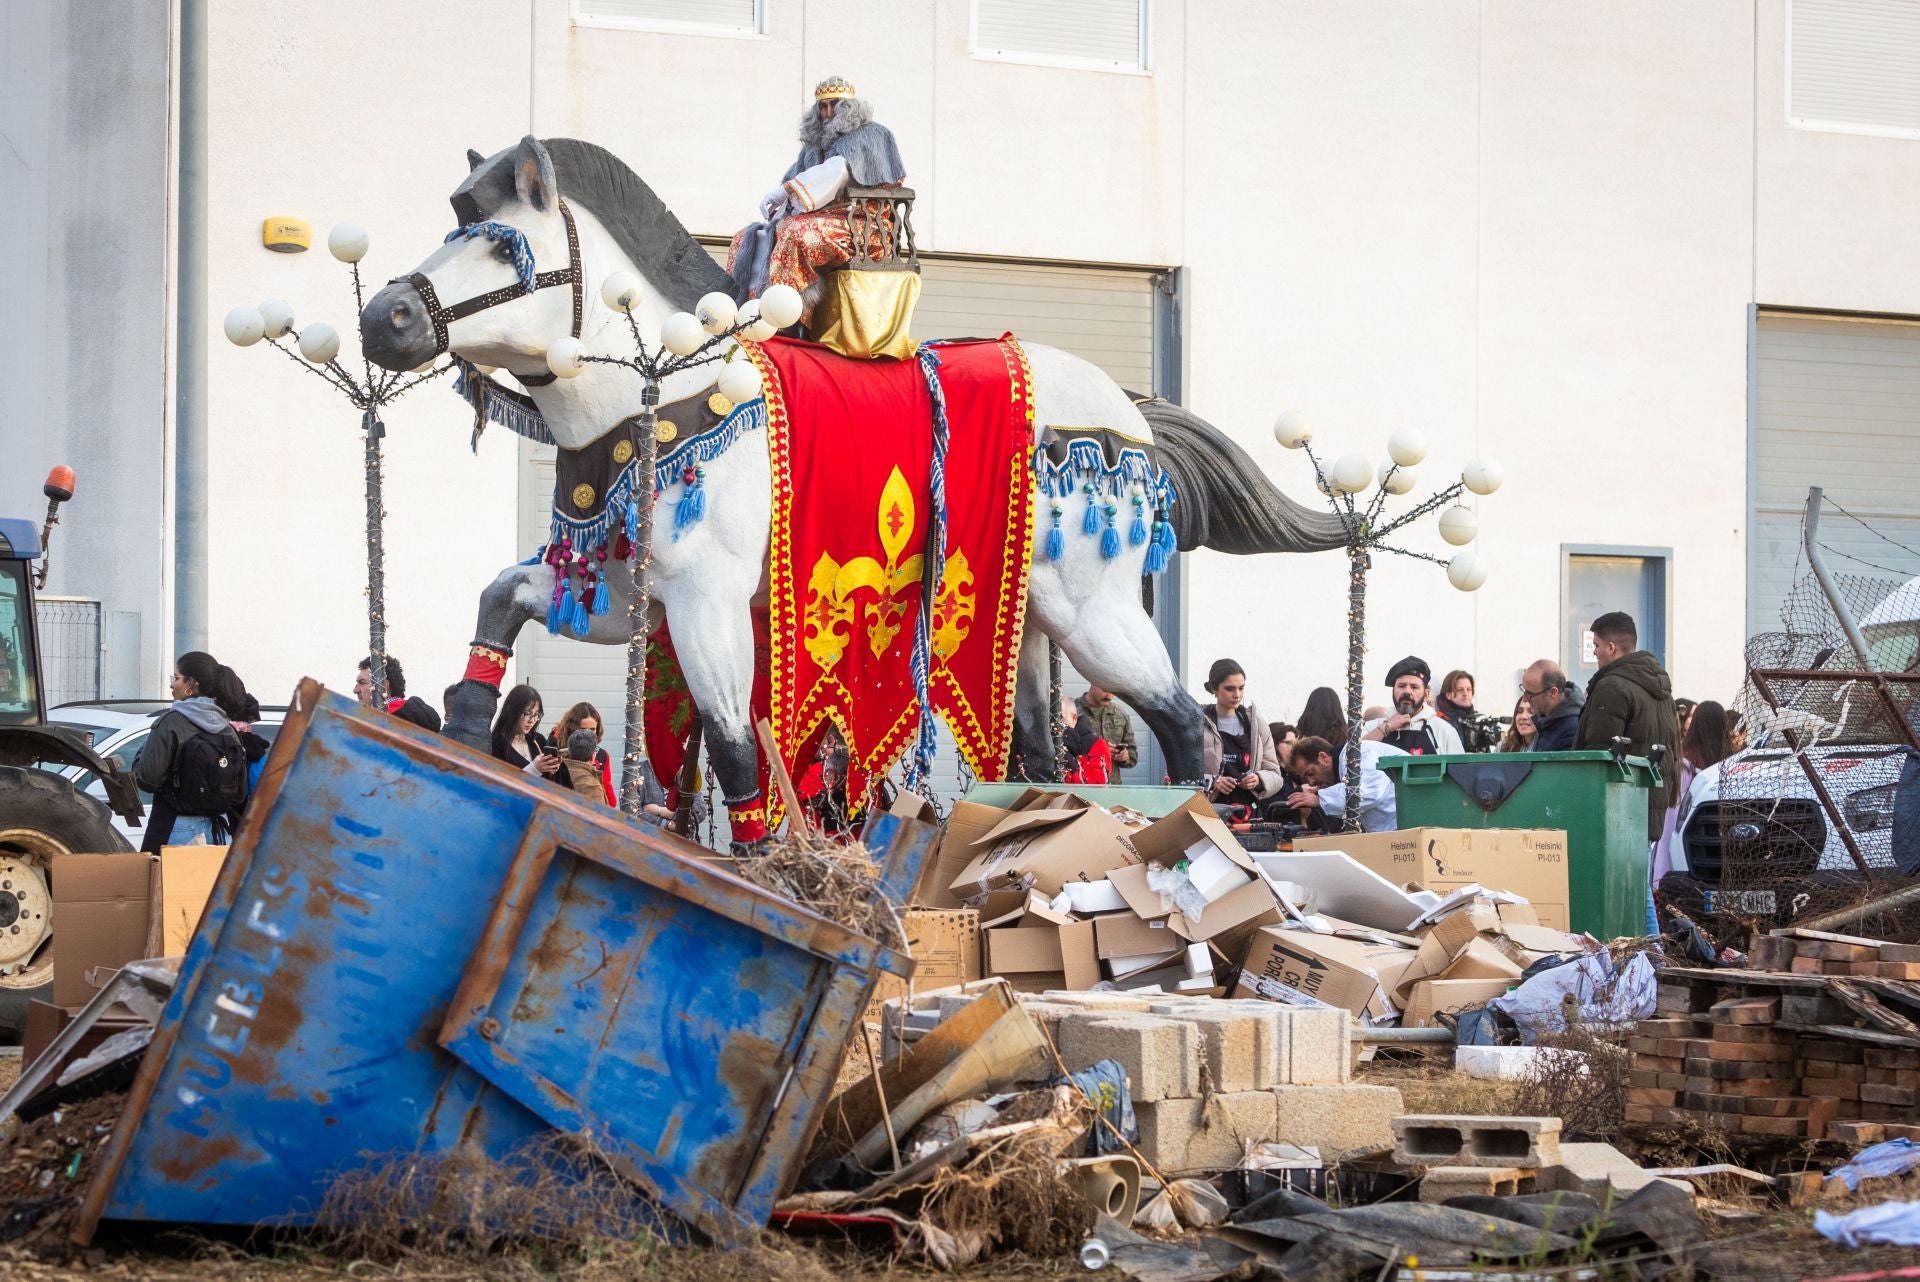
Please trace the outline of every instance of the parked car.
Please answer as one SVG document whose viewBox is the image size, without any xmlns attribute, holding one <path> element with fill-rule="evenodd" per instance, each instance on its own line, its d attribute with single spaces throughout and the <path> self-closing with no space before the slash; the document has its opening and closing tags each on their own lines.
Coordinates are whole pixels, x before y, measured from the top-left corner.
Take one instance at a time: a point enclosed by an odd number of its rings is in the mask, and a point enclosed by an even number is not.
<svg viewBox="0 0 1920 1282">
<path fill-rule="evenodd" d="M 1895 797 L 1910 748 L 1887 721 L 1878 693 L 1855 682 L 1803 680 L 1779 683 L 1782 705 L 1771 726 L 1761 719 L 1745 750 L 1698 774 L 1681 802 L 1674 870 L 1704 896 L 1706 911 L 1789 918 L 1799 914 L 1800 902 L 1821 898 L 1823 885 L 1856 881 L 1860 871 L 1845 843 L 1841 823 L 1876 875 L 1898 875 L 1892 844 Z M 1920 700 L 1911 679 L 1920 676 L 1920 576 L 1893 591 L 1861 623 L 1862 634 L 1883 672 L 1911 680 L 1894 685 L 1907 725 L 1920 727 Z M 1859 667 L 1851 646 L 1816 656 L 1812 669 L 1844 671 Z M 1799 738 L 1806 759 L 1837 812 L 1838 821 L 1827 811 L 1787 737 Z"/>
<path fill-rule="evenodd" d="M 121 700 L 86 701 L 65 704 L 47 710 L 47 723 L 82 733 L 95 751 L 129 774 L 152 729 L 154 721 L 172 705 L 164 700 Z M 83 767 L 71 766 L 61 772 L 81 792 L 104 799 L 105 789 L 97 774 Z M 284 719 L 285 706 L 263 707 L 261 719 L 253 724 L 254 732 L 271 743 Z M 112 823 L 136 850 L 141 844 L 143 832 L 116 815 Z M 201 821 L 182 818 L 175 829 L 182 845 L 191 840 L 191 834 L 181 828 Z M 140 796 L 144 807 L 150 811 L 153 797 L 143 789 Z"/>
</svg>

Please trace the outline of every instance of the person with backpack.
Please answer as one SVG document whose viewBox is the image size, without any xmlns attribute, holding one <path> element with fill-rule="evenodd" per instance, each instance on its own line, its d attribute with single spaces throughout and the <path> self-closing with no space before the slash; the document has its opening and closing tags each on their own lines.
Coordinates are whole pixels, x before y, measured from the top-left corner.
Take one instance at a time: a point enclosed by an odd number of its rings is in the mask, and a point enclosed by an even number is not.
<svg viewBox="0 0 1920 1282">
<path fill-rule="evenodd" d="M 136 761 L 133 772 L 140 787 L 153 794 L 141 850 L 155 854 L 172 841 L 177 818 L 198 817 L 208 820 L 210 840 L 216 845 L 227 841 L 248 793 L 248 754 L 223 700 L 233 706 L 240 683 L 232 671 L 204 652 L 194 651 L 178 657 L 170 688 L 174 702 L 156 721 Z"/>
</svg>

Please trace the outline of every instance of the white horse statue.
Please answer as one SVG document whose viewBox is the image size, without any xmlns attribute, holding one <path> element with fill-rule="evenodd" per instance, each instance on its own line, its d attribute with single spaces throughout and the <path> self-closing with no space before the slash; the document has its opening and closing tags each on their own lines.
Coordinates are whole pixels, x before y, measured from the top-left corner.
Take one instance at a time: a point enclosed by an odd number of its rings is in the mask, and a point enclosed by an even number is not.
<svg viewBox="0 0 1920 1282">
<path fill-rule="evenodd" d="M 415 368 L 444 351 L 479 365 L 506 369 L 525 385 L 551 439 L 563 452 L 583 450 L 641 410 L 643 379 L 620 365 L 590 364 L 575 378 L 554 380 L 545 357 L 553 338 L 577 333 L 589 354 L 631 355 L 627 319 L 603 304 L 597 284 L 616 270 L 635 273 L 646 288 L 635 318 L 646 335 L 712 290 L 737 295 L 737 286 L 646 185 L 622 161 L 591 143 L 528 137 L 489 158 L 469 150 L 470 171 L 451 199 L 460 228 L 405 277 L 387 284 L 366 306 L 359 321 L 365 355 L 385 369 Z M 749 706 L 755 674 L 751 606 L 765 600 L 771 514 L 769 457 L 762 432 L 748 434 L 704 467 L 711 513 L 672 541 L 657 539 L 652 549 L 653 610 L 668 619 L 687 686 L 700 714 L 711 762 L 730 808 L 749 808 L 759 801 L 757 746 Z M 1098 538 L 1072 538 L 1058 557 L 1034 550 L 1016 690 L 1013 753 L 1029 779 L 1053 777 L 1046 638 L 1056 641 L 1080 673 L 1129 704 L 1156 734 L 1175 782 L 1201 778 L 1201 708 L 1182 687 L 1143 600 L 1142 577 L 1153 543 L 1104 555 Z M 1321 550 L 1345 544 L 1337 517 L 1310 511 L 1280 494 L 1241 450 L 1210 425 L 1166 402 L 1131 395 L 1086 360 L 1046 346 L 1028 345 L 1037 450 L 1060 452 L 1051 426 L 1105 430 L 1153 456 L 1177 496 L 1168 518 L 1179 549 L 1206 546 L 1237 554 Z M 503 570 L 482 593 L 472 662 L 450 709 L 448 734 L 484 749 L 507 658 L 523 625 L 550 616 L 553 569 L 537 560 Z M 633 583 L 628 566 L 609 559 L 602 584 L 612 608 L 585 616 L 587 642 L 624 645 Z M 703 407 L 717 372 L 711 365 L 668 379 L 662 390 L 662 416 Z"/>
</svg>

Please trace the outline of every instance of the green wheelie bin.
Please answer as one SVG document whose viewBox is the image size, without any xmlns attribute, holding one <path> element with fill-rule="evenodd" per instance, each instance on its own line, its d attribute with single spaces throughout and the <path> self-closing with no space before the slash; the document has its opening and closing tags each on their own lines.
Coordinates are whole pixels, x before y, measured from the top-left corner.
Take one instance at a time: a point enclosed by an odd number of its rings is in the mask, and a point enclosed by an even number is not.
<svg viewBox="0 0 1920 1282">
<path fill-rule="evenodd" d="M 1601 940 L 1646 934 L 1649 863 L 1648 816 L 1649 791 L 1662 783 L 1659 769 L 1643 758 L 1596 751 L 1541 753 L 1383 756 L 1378 765 L 1395 783 L 1398 827 L 1561 829 L 1567 833 L 1569 914 L 1572 930 L 1588 932 Z"/>
</svg>

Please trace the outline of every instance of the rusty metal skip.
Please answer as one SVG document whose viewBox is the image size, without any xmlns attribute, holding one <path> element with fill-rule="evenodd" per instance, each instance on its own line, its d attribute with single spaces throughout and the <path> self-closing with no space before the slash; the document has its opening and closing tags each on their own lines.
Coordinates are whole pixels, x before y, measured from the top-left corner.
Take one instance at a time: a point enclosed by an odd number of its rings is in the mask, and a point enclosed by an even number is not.
<svg viewBox="0 0 1920 1282">
<path fill-rule="evenodd" d="M 85 1205 L 75 1236 L 84 1243 L 103 1218 L 251 1225 L 309 1223 L 335 1175 L 398 1155 L 443 1153 L 465 1145 L 496 1158 L 553 1129 L 588 1133 L 661 1211 L 663 1232 L 685 1226 L 723 1245 L 747 1241 L 797 1173 L 849 1039 L 881 973 L 909 976 L 912 960 L 731 875 L 681 839 L 626 819 L 306 681 L 300 686 Z M 933 826 L 883 814 L 867 832 L 890 894 L 911 885 L 935 838 Z"/>
</svg>

